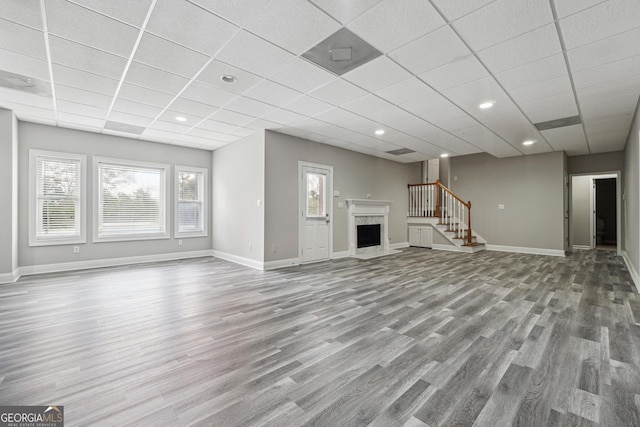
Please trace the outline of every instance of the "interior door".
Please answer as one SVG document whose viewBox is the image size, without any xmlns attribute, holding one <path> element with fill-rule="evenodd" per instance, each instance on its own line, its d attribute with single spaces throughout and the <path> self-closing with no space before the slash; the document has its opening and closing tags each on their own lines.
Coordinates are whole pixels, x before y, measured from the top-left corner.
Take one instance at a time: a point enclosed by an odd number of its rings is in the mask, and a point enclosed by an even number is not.
<svg viewBox="0 0 640 427">
<path fill-rule="evenodd" d="M 300 236 L 300 259 L 302 263 L 326 260 L 330 258 L 331 228 L 331 207 L 332 183 L 331 168 L 318 165 L 301 164 L 300 199 L 299 207 L 300 211 L 300 222 L 299 226 Z"/>
</svg>

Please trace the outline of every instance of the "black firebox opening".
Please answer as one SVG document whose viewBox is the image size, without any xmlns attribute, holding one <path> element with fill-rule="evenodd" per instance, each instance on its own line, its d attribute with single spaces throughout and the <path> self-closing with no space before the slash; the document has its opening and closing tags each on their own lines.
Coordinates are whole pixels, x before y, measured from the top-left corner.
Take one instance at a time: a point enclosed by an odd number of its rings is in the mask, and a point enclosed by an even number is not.
<svg viewBox="0 0 640 427">
<path fill-rule="evenodd" d="M 377 246 L 381 244 L 381 224 L 370 224 L 366 225 L 357 225 L 357 248 L 360 248 L 373 246 Z"/>
</svg>

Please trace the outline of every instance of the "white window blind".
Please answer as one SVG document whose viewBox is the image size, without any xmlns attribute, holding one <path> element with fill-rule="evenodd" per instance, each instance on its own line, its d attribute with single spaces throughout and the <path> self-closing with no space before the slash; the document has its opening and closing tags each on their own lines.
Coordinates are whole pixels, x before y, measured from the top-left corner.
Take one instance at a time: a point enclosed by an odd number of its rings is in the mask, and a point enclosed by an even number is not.
<svg viewBox="0 0 640 427">
<path fill-rule="evenodd" d="M 166 181 L 167 167 L 163 165 L 154 166 L 97 159 L 98 203 L 97 238 L 104 240 L 125 240 L 129 238 L 137 239 L 167 237 L 166 204 L 167 197 L 166 190 Z"/>
<path fill-rule="evenodd" d="M 176 236 L 179 237 L 201 236 L 206 235 L 206 169 L 188 167 L 176 166 Z"/>
<path fill-rule="evenodd" d="M 85 157 L 78 155 L 30 150 L 30 175 L 32 196 L 30 202 L 30 245 L 85 243 L 84 223 L 84 204 L 83 183 L 85 167 Z"/>
</svg>

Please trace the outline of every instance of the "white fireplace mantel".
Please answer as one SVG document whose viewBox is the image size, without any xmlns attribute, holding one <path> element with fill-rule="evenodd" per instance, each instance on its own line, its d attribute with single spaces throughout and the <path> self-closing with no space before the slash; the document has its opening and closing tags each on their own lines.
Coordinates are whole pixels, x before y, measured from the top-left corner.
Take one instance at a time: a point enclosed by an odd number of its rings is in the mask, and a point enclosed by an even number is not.
<svg viewBox="0 0 640 427">
<path fill-rule="evenodd" d="M 383 200 L 361 199 L 346 199 L 348 211 L 348 248 L 349 256 L 356 256 L 361 255 L 365 257 L 385 255 L 391 253 L 389 246 L 389 216 L 390 206 L 394 201 Z M 357 246 L 357 238 L 356 229 L 358 217 L 380 217 L 382 227 L 381 232 L 381 246 L 363 251 L 368 253 L 358 253 Z"/>
</svg>

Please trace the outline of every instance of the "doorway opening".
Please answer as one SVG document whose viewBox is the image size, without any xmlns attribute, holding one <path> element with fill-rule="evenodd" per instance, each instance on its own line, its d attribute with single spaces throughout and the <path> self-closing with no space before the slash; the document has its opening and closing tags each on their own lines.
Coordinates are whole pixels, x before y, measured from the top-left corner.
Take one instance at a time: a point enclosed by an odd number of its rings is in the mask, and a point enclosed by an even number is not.
<svg viewBox="0 0 640 427">
<path fill-rule="evenodd" d="M 299 218 L 298 230 L 299 238 L 299 263 L 304 263 L 330 260 L 333 248 L 333 229 L 332 218 L 333 208 L 332 204 L 333 198 L 333 167 L 329 166 L 299 161 L 299 200 L 298 204 Z"/>
<path fill-rule="evenodd" d="M 599 178 L 594 180 L 594 207 L 595 243 L 595 247 L 600 250 L 617 250 L 617 217 L 616 194 L 616 178 Z"/>
</svg>

